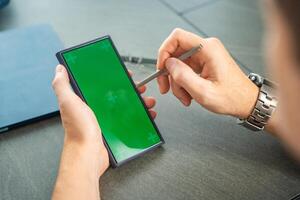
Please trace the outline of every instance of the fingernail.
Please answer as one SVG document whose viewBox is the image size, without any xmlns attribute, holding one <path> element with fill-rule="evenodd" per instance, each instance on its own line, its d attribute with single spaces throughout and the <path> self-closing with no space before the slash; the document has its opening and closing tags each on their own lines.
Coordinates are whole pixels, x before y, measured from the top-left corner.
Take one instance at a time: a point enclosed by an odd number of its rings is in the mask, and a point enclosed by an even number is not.
<svg viewBox="0 0 300 200">
<path fill-rule="evenodd" d="M 183 106 L 188 106 L 189 104 L 188 100 L 182 99 L 179 100 L 185 105 Z"/>
<path fill-rule="evenodd" d="M 164 94 L 162 89 L 160 87 L 159 89 L 160 93 L 163 94 Z"/>
<path fill-rule="evenodd" d="M 182 102 L 182 104 L 186 105 L 186 101 L 185 103 L 184 99 L 180 99 L 182 98 L 178 99 Z"/>
<path fill-rule="evenodd" d="M 63 66 L 62 65 L 58 65 L 56 68 L 56 72 L 62 72 L 63 68 Z"/>
</svg>

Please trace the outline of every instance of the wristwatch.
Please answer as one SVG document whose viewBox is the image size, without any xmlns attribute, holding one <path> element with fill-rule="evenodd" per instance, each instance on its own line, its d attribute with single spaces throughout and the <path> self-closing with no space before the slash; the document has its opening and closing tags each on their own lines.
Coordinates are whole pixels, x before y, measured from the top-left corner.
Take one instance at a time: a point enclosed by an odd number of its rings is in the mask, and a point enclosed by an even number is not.
<svg viewBox="0 0 300 200">
<path fill-rule="evenodd" d="M 263 130 L 268 121 L 272 114 L 275 110 L 277 105 L 277 98 L 275 95 L 276 84 L 264 78 L 257 74 L 251 73 L 248 76 L 249 79 L 260 88 L 259 94 L 254 108 L 252 112 L 248 118 L 246 119 L 238 119 L 237 123 L 242 126 L 243 126 L 253 131 L 259 131 Z"/>
</svg>

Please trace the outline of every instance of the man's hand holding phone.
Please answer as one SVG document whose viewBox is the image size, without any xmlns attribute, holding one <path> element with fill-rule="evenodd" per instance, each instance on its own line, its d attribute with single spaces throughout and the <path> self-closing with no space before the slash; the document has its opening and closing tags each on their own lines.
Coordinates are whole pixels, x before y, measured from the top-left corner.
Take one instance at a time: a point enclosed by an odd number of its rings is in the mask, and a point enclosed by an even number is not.
<svg viewBox="0 0 300 200">
<path fill-rule="evenodd" d="M 99 196 L 99 192 L 98 188 L 100 175 L 101 176 L 109 166 L 109 160 L 107 151 L 103 143 L 101 131 L 93 111 L 75 94 L 71 88 L 67 72 L 64 66 L 58 65 L 56 69 L 56 73 L 52 84 L 58 99 L 62 123 L 65 130 L 65 135 L 63 151 L 61 158 L 61 163 L 54 193 L 53 199 L 60 199 L 58 197 L 64 195 L 74 195 L 74 199 L 81 195 L 85 196 L 84 191 L 90 191 L 88 195 Z M 152 97 L 142 97 L 153 119 L 156 117 L 156 112 L 152 109 L 155 105 L 155 99 Z M 146 87 L 144 86 L 138 89 L 140 93 L 144 93 L 146 91 Z M 74 188 L 78 187 L 78 193 L 74 193 Z M 70 184 L 74 187 L 63 187 Z M 90 187 L 85 190 L 84 187 Z M 92 198 L 84 198 L 87 199 L 94 199 Z"/>
</svg>

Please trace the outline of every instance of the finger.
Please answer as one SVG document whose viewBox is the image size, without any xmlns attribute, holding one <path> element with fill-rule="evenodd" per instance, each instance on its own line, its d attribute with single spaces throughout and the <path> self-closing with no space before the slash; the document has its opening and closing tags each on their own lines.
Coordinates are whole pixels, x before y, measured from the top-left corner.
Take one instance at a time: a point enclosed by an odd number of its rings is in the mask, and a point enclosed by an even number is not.
<svg viewBox="0 0 300 200">
<path fill-rule="evenodd" d="M 149 112 L 152 118 L 155 119 L 157 115 L 157 113 L 153 110 L 149 110 Z"/>
<path fill-rule="evenodd" d="M 157 64 L 157 69 L 162 69 L 165 65 L 165 60 L 172 56 L 177 56 L 188 50 L 189 50 L 197 45 L 202 44 L 204 43 L 204 39 L 190 32 L 182 30 L 177 28 L 170 34 L 168 38 L 164 41 L 159 49 Z M 175 51 L 178 55 L 174 55 Z"/>
<path fill-rule="evenodd" d="M 138 86 L 138 90 L 140 94 L 143 94 L 146 90 L 146 85 L 144 85 L 139 87 Z M 133 76 L 133 72 L 132 71 L 128 69 L 128 72 L 131 77 Z M 136 86 L 138 82 L 135 82 L 135 84 Z"/>
<path fill-rule="evenodd" d="M 138 86 L 138 90 L 140 94 L 143 94 L 146 90 L 146 85 L 144 85 L 139 87 Z M 133 72 L 132 71 L 128 69 L 128 72 L 131 77 L 133 76 Z M 136 86 L 138 82 L 135 82 L 135 84 Z"/>
<path fill-rule="evenodd" d="M 205 90 L 206 92 L 209 87 L 211 82 L 207 80 L 202 78 L 191 69 L 191 68 L 181 61 L 175 58 L 169 58 L 166 63 L 166 66 L 172 79 L 181 87 L 185 89 L 193 99 L 194 99 L 198 102 L 201 103 L 205 94 Z"/>
<path fill-rule="evenodd" d="M 176 57 L 180 55 L 184 52 L 199 44 L 204 41 L 202 38 L 192 33 L 177 28 L 170 34 L 168 38 L 164 41 L 159 49 L 157 63 L 157 69 L 161 69 L 165 67 L 165 60 L 171 57 Z M 168 77 L 166 76 L 161 76 L 157 78 L 157 80 L 159 87 L 160 93 L 164 94 L 167 93 L 170 87 Z"/>
<path fill-rule="evenodd" d="M 66 115 L 71 116 L 75 116 L 79 114 L 77 113 L 82 111 L 78 110 L 79 106 L 83 102 L 73 91 L 70 86 L 68 75 L 66 70 L 63 65 L 58 65 L 56 69 L 56 73 L 53 81 L 52 84 L 58 99 L 59 107 L 62 116 Z"/>
<path fill-rule="evenodd" d="M 157 76 L 157 81 L 159 88 L 161 94 L 164 94 L 168 92 L 170 88 L 168 77 L 167 75 L 162 75 L 158 77 Z"/>
<path fill-rule="evenodd" d="M 170 77 L 170 83 L 172 91 L 174 95 L 175 96 L 181 101 L 183 105 L 188 106 L 191 104 L 192 97 L 191 99 L 191 97 L 186 90 L 181 87 L 174 81 L 172 77 Z"/>
<path fill-rule="evenodd" d="M 151 97 L 143 97 L 143 99 L 145 103 L 147 108 L 150 109 L 154 107 L 156 103 L 156 102 L 155 98 Z"/>
<path fill-rule="evenodd" d="M 62 65 L 58 65 L 56 68 L 55 76 L 52 83 L 53 88 L 57 96 L 59 101 L 60 101 L 67 97 L 68 95 L 73 94 L 73 92 L 70 86 L 69 79 L 66 69 Z"/>
<path fill-rule="evenodd" d="M 157 81 L 159 88 L 161 94 L 164 94 L 168 92 L 170 88 L 168 77 L 167 75 L 162 75 L 158 77 L 157 76 Z M 168 58 L 169 57 L 171 56 L 169 54 L 165 52 L 161 52 L 159 51 L 157 63 L 157 69 L 160 70 L 164 67 L 158 63 L 162 63 L 161 62 L 160 60 L 164 60 Z"/>
<path fill-rule="evenodd" d="M 146 90 L 147 89 L 146 85 L 142 85 L 144 86 L 141 86 L 137 88 L 140 94 L 143 94 Z M 136 82 L 136 84 L 137 84 L 137 83 Z"/>
</svg>

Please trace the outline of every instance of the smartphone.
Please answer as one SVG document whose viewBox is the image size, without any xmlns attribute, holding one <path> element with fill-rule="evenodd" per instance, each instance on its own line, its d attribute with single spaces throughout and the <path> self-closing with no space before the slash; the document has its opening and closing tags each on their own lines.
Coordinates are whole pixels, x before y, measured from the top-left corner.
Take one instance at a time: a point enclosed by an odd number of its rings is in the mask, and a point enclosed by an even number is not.
<svg viewBox="0 0 300 200">
<path fill-rule="evenodd" d="M 164 140 L 157 127 L 150 115 L 137 89 L 111 39 L 110 36 L 105 36 L 58 52 L 56 56 L 60 63 L 66 67 L 69 75 L 71 84 L 75 93 L 93 110 L 102 131 L 103 138 L 110 157 L 110 163 L 114 168 L 145 153 L 163 144 Z"/>
</svg>

